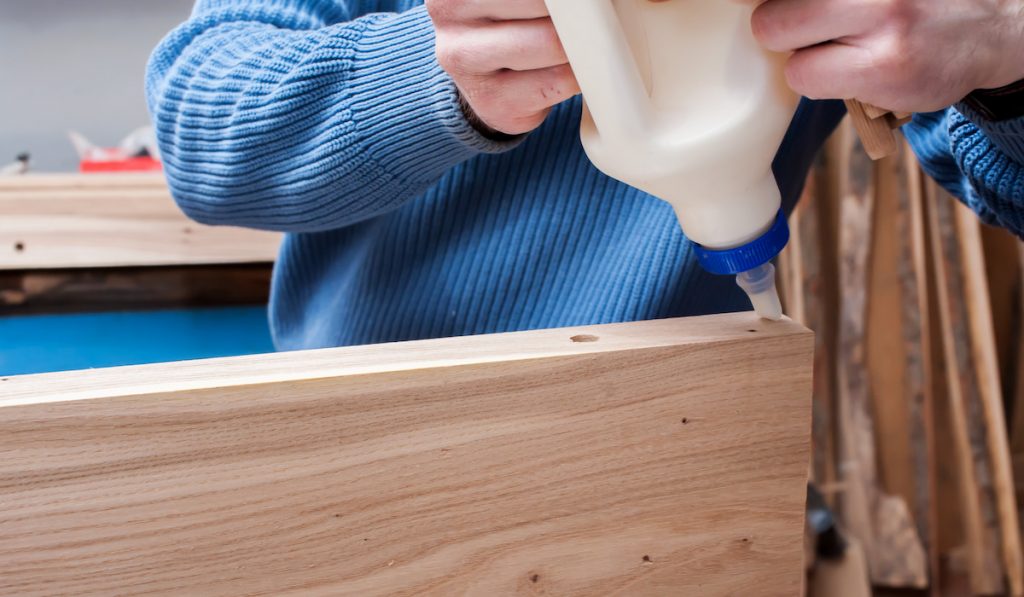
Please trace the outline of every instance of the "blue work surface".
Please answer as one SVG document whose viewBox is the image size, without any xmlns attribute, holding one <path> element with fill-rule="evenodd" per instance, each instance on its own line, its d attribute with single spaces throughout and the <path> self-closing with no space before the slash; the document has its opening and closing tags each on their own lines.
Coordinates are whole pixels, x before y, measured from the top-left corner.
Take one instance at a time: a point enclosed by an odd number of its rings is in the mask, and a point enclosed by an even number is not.
<svg viewBox="0 0 1024 597">
<path fill-rule="evenodd" d="M 0 376 L 15 375 L 251 354 L 273 352 L 265 306 L 252 307 L 187 309 L 158 311 L 5 317 L 0 317 Z"/>
</svg>

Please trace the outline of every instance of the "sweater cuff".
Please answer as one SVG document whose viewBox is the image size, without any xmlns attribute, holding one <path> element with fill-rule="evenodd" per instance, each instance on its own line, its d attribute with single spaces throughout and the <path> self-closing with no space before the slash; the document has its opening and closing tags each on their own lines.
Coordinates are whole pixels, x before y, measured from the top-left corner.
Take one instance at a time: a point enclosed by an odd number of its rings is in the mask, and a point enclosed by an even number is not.
<svg viewBox="0 0 1024 597">
<path fill-rule="evenodd" d="M 390 13 L 371 16 L 357 43 L 354 63 L 348 90 L 351 95 L 352 122 L 357 129 L 362 148 L 381 169 L 402 180 L 412 183 L 433 183 L 450 168 L 481 153 L 499 153 L 514 148 L 523 138 L 501 141 L 486 138 L 468 122 L 460 107 L 458 92 L 453 82 L 436 61 L 434 28 L 425 8 L 421 6 L 398 14 Z"/>
<path fill-rule="evenodd" d="M 1024 165 L 1024 117 L 1001 121 L 995 121 L 989 120 L 965 103 L 960 103 L 955 106 L 956 112 L 975 126 L 982 132 L 987 140 L 995 147 L 1018 164 Z"/>
<path fill-rule="evenodd" d="M 1018 161 L 996 144 L 989 134 L 957 109 L 951 109 L 948 114 L 948 133 L 949 147 L 957 165 L 969 184 L 965 185 L 963 192 L 956 194 L 970 207 L 980 215 L 986 223 L 1007 227 L 1019 234 L 1024 228 L 1024 207 L 1020 204 L 1024 194 L 1024 162 Z"/>
</svg>

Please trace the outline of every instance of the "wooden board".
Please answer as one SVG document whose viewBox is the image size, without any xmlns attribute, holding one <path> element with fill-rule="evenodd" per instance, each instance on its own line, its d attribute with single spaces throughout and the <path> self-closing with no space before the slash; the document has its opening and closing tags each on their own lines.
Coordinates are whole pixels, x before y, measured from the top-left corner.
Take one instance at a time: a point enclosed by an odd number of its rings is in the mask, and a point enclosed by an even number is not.
<svg viewBox="0 0 1024 597">
<path fill-rule="evenodd" d="M 792 322 L 766 323 L 748 314 L 730 315 L 395 344 L 17 378 L 0 378 L 0 594 L 359 595 L 794 595 L 800 588 L 808 455 L 813 336 Z"/>
<path fill-rule="evenodd" d="M 844 148 L 840 154 L 849 165 L 839 183 L 841 189 L 840 278 L 842 293 L 842 317 L 838 331 L 837 408 L 839 426 L 840 470 L 843 474 L 842 515 L 849 531 L 865 549 L 872 582 L 881 586 L 925 588 L 928 584 L 927 559 L 906 501 L 897 496 L 888 494 L 881 488 L 877 464 L 875 425 L 871 402 L 872 389 L 867 358 L 867 300 L 870 293 L 870 266 L 875 232 L 873 228 L 877 183 L 874 169 L 847 125 L 840 132 Z"/>
<path fill-rule="evenodd" d="M 178 209 L 159 175 L 96 176 L 86 175 L 48 175 L 1 178 L 0 186 L 0 270 L 25 269 L 82 268 L 270 262 L 274 260 L 280 243 L 280 234 L 238 228 L 205 226 L 191 221 Z"/>
<path fill-rule="evenodd" d="M 998 365 L 999 360 L 989 293 L 985 270 L 980 221 L 970 209 L 958 202 L 956 206 L 956 219 L 959 233 L 967 312 L 970 329 L 970 343 L 987 443 L 991 464 L 992 485 L 998 512 L 1001 553 L 1011 595 L 1015 597 L 1024 595 L 1024 554 L 1022 550 L 1007 427 L 1004 410 L 1004 401 Z"/>
<path fill-rule="evenodd" d="M 990 307 L 981 259 L 981 245 L 977 219 L 934 183 L 929 181 L 929 211 L 940 317 L 950 424 L 959 473 L 961 506 L 960 511 L 967 548 L 967 559 L 972 590 L 979 595 L 999 594 L 1004 591 L 1004 573 L 1011 581 L 1011 593 L 1018 594 L 1020 573 L 1019 538 L 1006 533 L 1018 533 L 1015 507 L 1007 508 L 1013 501 L 1012 474 L 1002 409 Z"/>
<path fill-rule="evenodd" d="M 875 163 L 876 188 L 871 255 L 866 351 L 872 390 L 872 407 L 875 425 L 880 475 L 884 490 L 902 499 L 909 507 L 920 543 L 928 556 L 926 569 L 932 579 L 938 567 L 939 553 L 933 540 L 936 512 L 934 496 L 933 401 L 931 373 L 927 262 L 922 189 L 919 169 L 908 146 L 901 142 L 898 152 Z"/>
</svg>

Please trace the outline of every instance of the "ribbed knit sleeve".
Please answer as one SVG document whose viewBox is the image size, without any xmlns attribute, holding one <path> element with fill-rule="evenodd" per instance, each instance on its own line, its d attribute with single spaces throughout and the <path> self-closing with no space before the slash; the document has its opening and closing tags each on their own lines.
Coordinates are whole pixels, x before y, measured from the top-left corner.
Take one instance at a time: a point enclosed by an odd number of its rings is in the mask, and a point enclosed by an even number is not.
<svg viewBox="0 0 1024 597">
<path fill-rule="evenodd" d="M 942 112 L 916 115 L 913 121 L 904 130 L 925 171 L 950 192 L 977 213 L 986 223 L 1004 227 L 1024 239 L 1024 118 L 1001 122 L 992 122 L 973 112 L 967 106 L 961 105 Z"/>
<path fill-rule="evenodd" d="M 435 61 L 433 28 L 423 7 L 351 19 L 350 3 L 318 0 L 202 0 L 189 21 L 170 34 L 153 53 L 147 73 L 147 94 L 171 191 L 183 210 L 197 221 L 294 232 L 313 232 L 339 228 L 388 212 L 420 194 L 455 165 L 482 152 L 502 152 L 515 144 L 490 141 L 471 128 L 460 110 L 454 85 Z"/>
</svg>

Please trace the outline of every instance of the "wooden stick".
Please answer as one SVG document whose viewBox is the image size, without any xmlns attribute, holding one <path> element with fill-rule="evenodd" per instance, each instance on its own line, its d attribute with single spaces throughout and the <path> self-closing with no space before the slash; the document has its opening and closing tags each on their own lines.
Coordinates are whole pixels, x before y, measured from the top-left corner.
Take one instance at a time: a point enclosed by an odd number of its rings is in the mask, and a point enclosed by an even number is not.
<svg viewBox="0 0 1024 597">
<path fill-rule="evenodd" d="M 904 144 L 902 170 L 904 183 L 901 195 L 902 210 L 907 218 L 905 237 L 909 250 L 909 261 L 905 264 L 912 274 L 904 270 L 901 275 L 904 292 L 904 338 L 909 351 L 908 359 L 908 396 L 910 408 L 909 429 L 915 495 L 912 501 L 919 535 L 927 554 L 931 595 L 939 595 L 941 551 L 939 541 L 938 471 L 936 449 L 936 389 L 933 382 L 938 364 L 933 357 L 934 342 L 932 290 L 929 274 L 929 244 L 924 186 L 924 176 L 912 151 Z"/>
<path fill-rule="evenodd" d="M 899 149 L 899 142 L 894 130 L 906 123 L 909 116 L 904 114 L 897 115 L 879 108 L 862 103 L 856 100 L 846 100 L 847 109 L 867 154 L 875 161 L 895 154 Z"/>
<path fill-rule="evenodd" d="M 874 425 L 870 401 L 871 391 L 865 356 L 865 321 L 872 242 L 872 217 L 874 206 L 873 168 L 859 152 L 852 151 L 852 134 L 847 128 L 841 132 L 847 140 L 845 155 L 850 161 L 842 208 L 840 243 L 842 257 L 841 282 L 843 301 L 837 366 L 841 456 L 840 469 L 847 484 L 842 503 L 847 527 L 865 548 L 873 582 L 885 586 L 922 588 L 928 585 L 926 556 L 914 529 L 906 503 L 898 497 L 885 494 L 879 487 L 876 462 Z"/>
<path fill-rule="evenodd" d="M 981 235 L 981 224 L 976 215 L 961 203 L 956 202 L 956 221 L 960 236 L 960 249 L 964 267 L 966 303 L 969 318 L 972 358 L 976 372 L 988 450 L 990 455 L 996 504 L 998 510 L 1003 563 L 1012 596 L 1024 595 L 1024 554 L 1021 547 L 1020 532 L 1008 438 L 1003 408 L 1003 395 L 1000 380 L 991 306 L 985 269 Z"/>
<path fill-rule="evenodd" d="M 583 595 L 795 594 L 800 588 L 810 422 L 812 335 L 792 322 L 765 323 L 748 314 L 473 337 L 6 379 L 0 381 L 0 594 L 118 594 Z"/>
<path fill-rule="evenodd" d="M 976 594 L 998 594 L 1004 590 L 1004 561 L 999 556 L 999 515 L 985 416 L 982 412 L 984 399 L 979 395 L 981 382 L 977 379 L 980 363 L 976 363 L 971 328 L 973 320 L 967 305 L 968 284 L 965 270 L 981 264 L 965 264 L 959 236 L 959 219 L 955 212 L 955 201 L 939 188 L 936 183 L 929 181 L 929 215 L 938 292 L 940 315 L 951 423 L 960 476 L 961 517 L 966 540 L 971 586 Z"/>
</svg>

